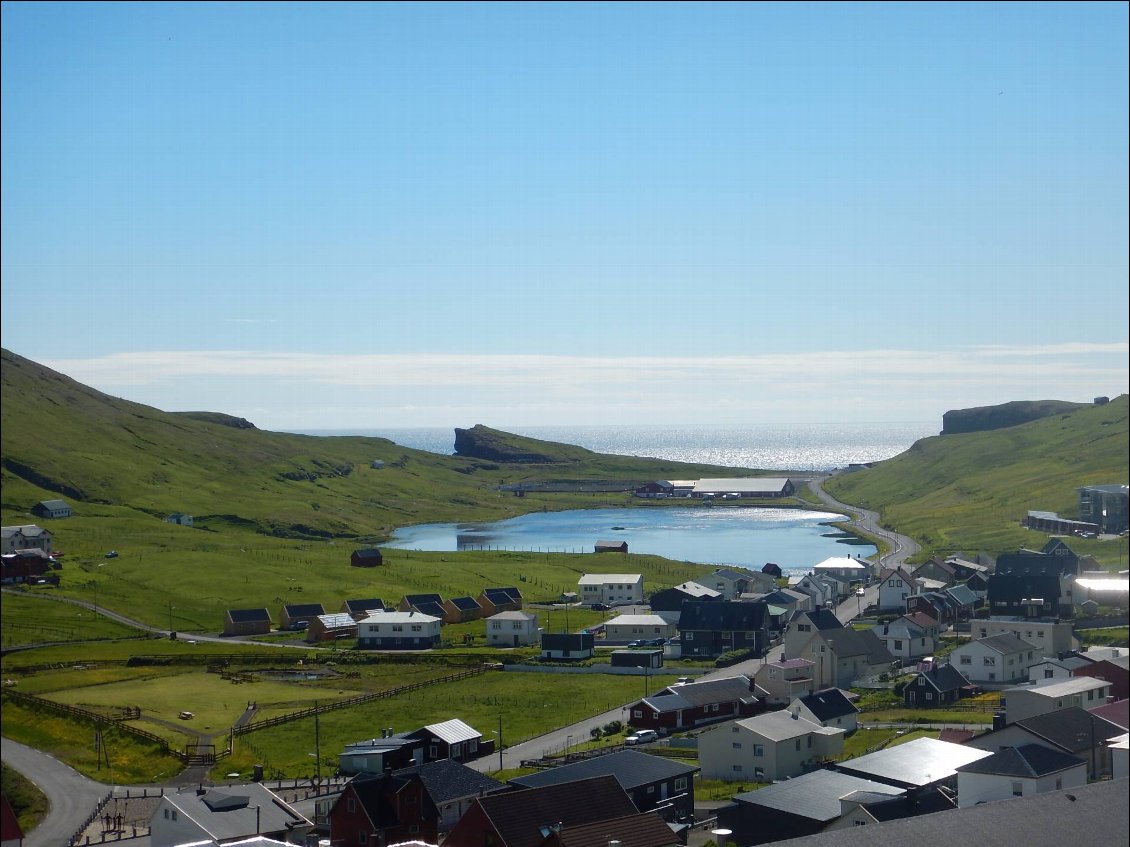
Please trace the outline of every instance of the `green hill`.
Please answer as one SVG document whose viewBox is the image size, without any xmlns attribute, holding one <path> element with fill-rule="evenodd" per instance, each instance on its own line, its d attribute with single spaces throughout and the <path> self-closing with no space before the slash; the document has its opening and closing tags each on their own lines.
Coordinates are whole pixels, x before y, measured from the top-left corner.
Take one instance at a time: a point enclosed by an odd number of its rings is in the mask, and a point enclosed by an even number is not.
<svg viewBox="0 0 1130 847">
<path fill-rule="evenodd" d="M 921 439 L 903 454 L 864 470 L 838 476 L 827 481 L 826 489 L 841 500 L 880 511 L 884 524 L 918 540 L 928 552 L 973 551 L 1001 552 L 1023 546 L 1042 546 L 1045 537 L 1019 527 L 1028 510 L 1054 511 L 1065 517 L 1077 517 L 1077 488 L 1084 485 L 1126 483 L 1130 461 L 1130 438 L 1127 421 L 1128 398 L 1125 394 L 1104 405 L 1085 406 L 1013 427 Z M 1113 564 L 1118 558 L 1117 543 L 1075 539 L 1070 546 Z"/>
</svg>

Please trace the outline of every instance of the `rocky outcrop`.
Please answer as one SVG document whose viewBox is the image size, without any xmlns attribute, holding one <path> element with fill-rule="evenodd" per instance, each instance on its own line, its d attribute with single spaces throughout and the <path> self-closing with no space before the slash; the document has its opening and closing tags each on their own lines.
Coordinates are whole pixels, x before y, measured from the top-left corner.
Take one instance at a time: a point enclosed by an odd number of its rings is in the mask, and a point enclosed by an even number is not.
<svg viewBox="0 0 1130 847">
<path fill-rule="evenodd" d="M 211 412 L 173 412 L 172 414 L 203 422 L 222 425 L 239 429 L 256 429 L 255 425 L 245 419 L 221 413 Z"/>
<path fill-rule="evenodd" d="M 480 424 L 470 429 L 455 428 L 455 455 L 495 462 L 535 464 L 555 463 L 565 461 L 574 461 L 578 458 L 572 454 L 578 451 L 589 453 L 582 448 L 565 446 L 491 429 Z"/>
<path fill-rule="evenodd" d="M 1089 405 L 1064 401 L 1045 400 L 1047 401 L 1015 401 L 993 406 L 948 411 L 943 416 L 943 426 L 942 435 L 978 432 L 1005 428 L 1019 425 L 1047 417 L 1071 412 Z"/>
</svg>

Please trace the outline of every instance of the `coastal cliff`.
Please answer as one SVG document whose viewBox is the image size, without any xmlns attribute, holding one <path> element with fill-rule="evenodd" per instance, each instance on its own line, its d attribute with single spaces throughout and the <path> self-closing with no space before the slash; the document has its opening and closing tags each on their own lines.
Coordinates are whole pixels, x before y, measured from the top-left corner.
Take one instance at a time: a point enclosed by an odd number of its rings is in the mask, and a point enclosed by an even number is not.
<svg viewBox="0 0 1130 847">
<path fill-rule="evenodd" d="M 944 413 L 942 435 L 978 432 L 1005 428 L 1019 425 L 1043 418 L 1071 412 L 1089 406 L 1090 404 L 1051 400 L 1043 401 L 1015 401 L 993 406 L 954 410 Z"/>
</svg>

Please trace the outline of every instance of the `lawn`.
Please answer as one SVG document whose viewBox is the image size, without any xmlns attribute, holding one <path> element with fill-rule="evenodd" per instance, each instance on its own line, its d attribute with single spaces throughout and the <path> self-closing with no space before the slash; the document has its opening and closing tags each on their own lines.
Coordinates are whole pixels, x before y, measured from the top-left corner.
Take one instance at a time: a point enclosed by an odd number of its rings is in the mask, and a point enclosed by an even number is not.
<svg viewBox="0 0 1130 847">
<path fill-rule="evenodd" d="M 0 644 L 6 649 L 23 645 L 50 642 L 74 642 L 135 637 L 139 636 L 139 631 L 95 612 L 72 604 L 54 601 L 52 588 L 4 590 L 3 594 L 3 615 L 0 621 Z"/>
</svg>

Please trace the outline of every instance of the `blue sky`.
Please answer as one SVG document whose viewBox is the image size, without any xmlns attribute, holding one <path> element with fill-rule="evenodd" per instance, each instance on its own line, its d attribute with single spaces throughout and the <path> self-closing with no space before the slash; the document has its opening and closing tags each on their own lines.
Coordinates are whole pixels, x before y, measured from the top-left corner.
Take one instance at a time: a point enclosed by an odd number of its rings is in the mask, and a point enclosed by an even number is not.
<svg viewBox="0 0 1130 847">
<path fill-rule="evenodd" d="M 2 9 L 2 346 L 109 393 L 164 409 L 228 411 L 269 429 L 559 424 L 939 421 L 944 410 L 1024 399 L 1084 400 L 1128 391 L 1128 4 L 869 4 L 479 4 L 4 3 Z"/>
</svg>

